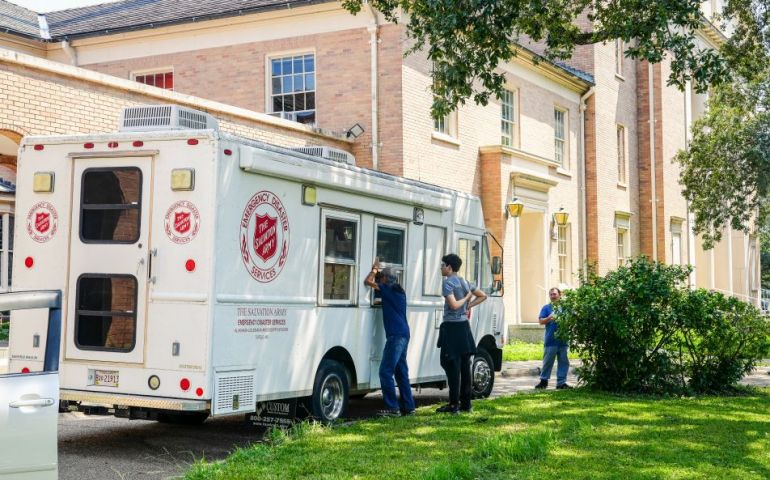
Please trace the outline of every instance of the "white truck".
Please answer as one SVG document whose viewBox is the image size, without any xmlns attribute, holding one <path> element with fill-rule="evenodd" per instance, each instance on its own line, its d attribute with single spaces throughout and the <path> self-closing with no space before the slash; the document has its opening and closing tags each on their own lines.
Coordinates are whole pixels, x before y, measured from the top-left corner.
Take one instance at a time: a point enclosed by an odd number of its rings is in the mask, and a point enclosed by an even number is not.
<svg viewBox="0 0 770 480">
<path fill-rule="evenodd" d="M 479 348 L 473 364 L 475 396 L 488 396 L 501 363 L 506 328 L 500 286 L 501 258 L 491 258 L 480 202 L 477 197 L 351 165 L 351 154 L 323 147 L 281 148 L 220 132 L 216 120 L 208 114 L 175 106 L 127 107 L 118 133 L 77 136 L 26 137 L 22 142 L 18 162 L 15 247 L 13 263 L 14 289 L 62 289 L 61 399 L 64 407 L 127 417 L 200 423 L 208 417 L 256 412 L 258 402 L 301 398 L 315 417 L 327 422 L 344 415 L 349 398 L 379 389 L 378 367 L 384 340 L 381 312 L 371 291 L 362 284 L 376 255 L 384 266 L 396 268 L 407 294 L 411 338 L 408 357 L 412 385 L 439 385 L 444 381 L 436 343 L 442 312 L 440 258 L 452 251 L 464 258 L 462 275 L 490 294 L 490 299 L 473 310 L 471 324 Z M 45 314 L 35 310 L 12 312 L 10 339 L 10 372 L 37 371 L 43 366 Z"/>
</svg>

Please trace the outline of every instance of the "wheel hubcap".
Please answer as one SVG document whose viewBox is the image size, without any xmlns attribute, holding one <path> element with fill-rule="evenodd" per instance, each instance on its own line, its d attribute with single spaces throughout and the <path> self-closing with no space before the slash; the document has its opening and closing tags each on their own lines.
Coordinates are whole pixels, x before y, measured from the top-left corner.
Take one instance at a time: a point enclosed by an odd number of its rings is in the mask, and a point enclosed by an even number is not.
<svg viewBox="0 0 770 480">
<path fill-rule="evenodd" d="M 341 379 L 335 375 L 329 375 L 324 381 L 322 385 L 320 398 L 321 404 L 321 409 L 323 416 L 326 420 L 334 420 L 340 416 L 344 402 L 343 391 L 343 385 Z"/>
<path fill-rule="evenodd" d="M 476 393 L 480 394 L 485 392 L 488 387 L 491 380 L 491 371 L 489 366 L 485 360 L 481 359 L 477 359 L 474 363 L 473 368 L 473 386 Z"/>
</svg>

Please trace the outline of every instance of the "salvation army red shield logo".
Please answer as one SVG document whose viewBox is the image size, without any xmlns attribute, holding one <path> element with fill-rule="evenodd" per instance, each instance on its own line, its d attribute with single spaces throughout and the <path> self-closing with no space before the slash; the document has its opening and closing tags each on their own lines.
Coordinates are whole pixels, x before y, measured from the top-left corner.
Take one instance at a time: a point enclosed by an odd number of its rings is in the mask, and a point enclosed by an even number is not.
<svg viewBox="0 0 770 480">
<path fill-rule="evenodd" d="M 253 245 L 256 255 L 260 257 L 263 261 L 267 261 L 275 255 L 277 248 L 277 219 L 268 215 L 256 215 L 256 219 Z"/>
<path fill-rule="evenodd" d="M 50 212 L 36 212 L 35 225 L 36 230 L 41 233 L 44 233 L 48 231 L 50 227 Z"/>
<path fill-rule="evenodd" d="M 53 205 L 48 202 L 39 202 L 30 209 L 27 218 L 27 224 L 26 229 L 29 236 L 35 241 L 39 243 L 43 243 L 47 242 L 53 238 L 57 232 L 58 228 L 58 214 Z"/>
<path fill-rule="evenodd" d="M 290 229 L 288 215 L 279 197 L 269 191 L 260 191 L 251 197 L 247 203 L 241 218 L 239 240 L 242 260 L 250 275 L 259 282 L 266 283 L 273 281 L 281 272 L 288 258 Z"/>
<path fill-rule="evenodd" d="M 200 214 L 196 206 L 191 202 L 184 200 L 175 202 L 167 211 L 165 217 L 165 233 L 171 241 L 177 244 L 186 244 L 192 241 L 198 234 L 200 227 Z"/>
<path fill-rule="evenodd" d="M 175 217 L 174 220 L 174 229 L 177 233 L 182 234 L 187 233 L 190 229 L 191 223 L 190 219 L 191 213 L 189 212 L 181 211 L 179 212 L 174 212 Z"/>
</svg>

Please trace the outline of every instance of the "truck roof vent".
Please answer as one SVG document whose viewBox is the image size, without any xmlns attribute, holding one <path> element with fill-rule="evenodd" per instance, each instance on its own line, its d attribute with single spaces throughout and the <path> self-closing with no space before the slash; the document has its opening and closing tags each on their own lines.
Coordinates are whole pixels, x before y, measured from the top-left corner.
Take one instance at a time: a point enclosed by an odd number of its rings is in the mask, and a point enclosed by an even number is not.
<svg viewBox="0 0 770 480">
<path fill-rule="evenodd" d="M 355 165 L 356 163 L 354 155 L 343 150 L 325 146 L 306 146 L 304 147 L 295 147 L 290 150 L 313 156 L 321 157 L 330 160 L 332 160 L 351 165 Z"/>
<path fill-rule="evenodd" d="M 214 117 L 204 112 L 175 105 L 144 105 L 124 108 L 122 112 L 120 131 L 150 131 L 168 129 L 174 130 L 183 129 L 218 129 L 218 122 Z"/>
</svg>

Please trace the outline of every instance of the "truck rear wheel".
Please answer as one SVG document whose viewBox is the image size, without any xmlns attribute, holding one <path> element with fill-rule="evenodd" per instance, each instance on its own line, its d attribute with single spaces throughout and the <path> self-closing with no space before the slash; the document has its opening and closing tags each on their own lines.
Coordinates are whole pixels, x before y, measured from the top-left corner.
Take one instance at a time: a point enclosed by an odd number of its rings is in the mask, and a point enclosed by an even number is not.
<svg viewBox="0 0 770 480">
<path fill-rule="evenodd" d="M 348 404 L 349 384 L 347 371 L 342 363 L 327 359 L 321 362 L 315 378 L 313 392 L 310 399 L 311 410 L 314 417 L 324 423 L 331 423 L 343 416 L 346 412 Z"/>
<path fill-rule="evenodd" d="M 483 348 L 479 347 L 472 363 L 472 392 L 473 398 L 486 398 L 490 396 L 494 385 L 494 365 L 490 354 Z"/>
</svg>

